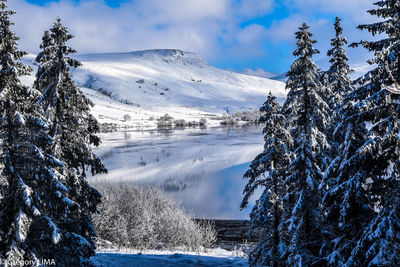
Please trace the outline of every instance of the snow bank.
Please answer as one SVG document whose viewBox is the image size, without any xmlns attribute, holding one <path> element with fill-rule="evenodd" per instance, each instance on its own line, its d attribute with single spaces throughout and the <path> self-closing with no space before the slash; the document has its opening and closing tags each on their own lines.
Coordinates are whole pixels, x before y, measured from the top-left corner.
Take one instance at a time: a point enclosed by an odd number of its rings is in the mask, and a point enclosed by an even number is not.
<svg viewBox="0 0 400 267">
<path fill-rule="evenodd" d="M 92 257 L 93 260 L 96 266 L 108 266 L 112 267 L 127 266 L 146 266 L 150 267 L 155 266 L 161 266 L 165 267 L 170 266 L 178 267 L 182 266 L 211 266 L 215 267 L 230 266 L 249 266 L 247 258 L 244 258 L 243 255 L 238 255 L 238 252 L 232 252 L 218 248 L 209 251 L 208 253 L 200 253 L 181 251 L 166 251 L 148 250 L 144 251 L 132 250 L 120 251 L 116 250 L 98 251 L 96 256 Z"/>
</svg>

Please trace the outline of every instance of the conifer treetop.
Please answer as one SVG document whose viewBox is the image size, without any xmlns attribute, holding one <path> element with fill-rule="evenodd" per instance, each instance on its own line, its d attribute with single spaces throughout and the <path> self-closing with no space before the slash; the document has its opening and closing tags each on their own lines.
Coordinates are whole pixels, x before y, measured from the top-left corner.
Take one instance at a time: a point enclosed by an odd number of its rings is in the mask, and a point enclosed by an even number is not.
<svg viewBox="0 0 400 267">
<path fill-rule="evenodd" d="M 40 103 L 46 100 L 45 109 L 54 106 L 59 95 L 58 88 L 63 80 L 62 76 L 68 73 L 71 67 L 74 68 L 81 66 L 81 63 L 77 60 L 70 57 L 68 55 L 76 53 L 76 50 L 66 45 L 67 42 L 74 37 L 62 23 L 60 18 L 57 18 L 56 21 L 50 29 L 45 31 L 42 40 L 40 47 L 43 50 L 36 56 L 36 62 L 41 63 L 41 64 L 36 75 L 35 87 L 38 88 L 43 87 L 46 83 L 42 99 L 38 102 Z"/>
<path fill-rule="evenodd" d="M 293 52 L 294 57 L 295 56 L 306 57 L 312 57 L 313 54 L 317 54 L 320 52 L 311 45 L 317 43 L 315 42 L 317 41 L 312 39 L 313 34 L 309 32 L 309 30 L 310 26 L 305 23 L 304 22 L 300 28 L 299 26 L 299 31 L 295 33 L 297 41 L 296 43 L 298 48 Z"/>
<path fill-rule="evenodd" d="M 45 31 L 43 36 L 42 41 L 40 48 L 45 50 L 38 54 L 36 61 L 39 62 L 44 62 L 50 59 L 43 56 L 51 53 L 54 55 L 52 56 L 57 56 L 60 60 L 64 57 L 68 56 L 68 55 L 76 53 L 76 50 L 66 45 L 66 43 L 74 37 L 62 23 L 61 19 L 58 17 L 53 25 L 50 29 Z M 79 61 L 68 58 L 69 67 L 70 66 L 75 68 L 81 65 Z"/>
<path fill-rule="evenodd" d="M 310 28 L 307 24 L 303 23 L 301 27 L 299 27 L 299 31 L 295 33 L 297 41 L 297 49 L 293 53 L 294 57 L 298 57 L 291 66 L 291 67 L 287 74 L 288 80 L 286 84 L 286 88 L 288 89 L 319 86 L 320 82 L 317 82 L 316 75 L 316 71 L 318 68 L 312 59 L 312 56 L 320 52 L 312 46 L 317 42 L 311 38 L 313 35 L 309 32 L 309 28 Z"/>
<path fill-rule="evenodd" d="M 346 75 L 347 75 L 353 72 L 350 68 L 347 63 L 349 59 L 346 54 L 346 52 L 343 47 L 348 44 L 348 40 L 344 37 L 342 36 L 343 34 L 343 29 L 341 25 L 341 19 L 338 17 L 336 17 L 334 26 L 335 30 L 335 38 L 331 39 L 331 44 L 332 48 L 328 51 L 327 56 L 331 57 L 330 62 L 332 65 L 330 69 L 330 71 L 337 69 L 340 71 L 344 71 Z"/>
<path fill-rule="evenodd" d="M 11 15 L 15 14 L 15 11 L 7 10 L 6 0 L 1 0 L 0 5 L 0 26 L 1 24 L 0 33 L 0 67 L 1 65 L 0 74 L 0 91 L 2 91 L 6 85 L 5 81 L 8 79 L 12 79 L 14 82 L 19 83 L 20 81 L 18 77 L 22 75 L 29 75 L 32 70 L 29 66 L 17 61 L 27 54 L 26 52 L 18 50 L 17 43 L 19 39 L 10 27 L 15 24 L 9 19 Z"/>
<path fill-rule="evenodd" d="M 385 85 L 389 85 L 395 83 L 400 83 L 400 62 L 399 58 L 400 50 L 400 29 L 399 25 L 400 21 L 400 5 L 399 1 L 393 0 L 386 0 L 373 3 L 377 8 L 367 11 L 372 15 L 384 20 L 375 23 L 359 25 L 357 28 L 368 31 L 374 36 L 381 34 L 384 34 L 383 38 L 379 40 L 367 41 L 362 41 L 350 44 L 350 46 L 355 47 L 361 45 L 370 51 L 374 52 L 375 57 L 367 62 L 372 65 L 375 64 L 379 66 L 356 81 L 360 84 L 363 84 L 372 80 Z"/>
<path fill-rule="evenodd" d="M 46 116 L 51 122 L 51 126 L 50 135 L 57 140 L 57 145 L 52 149 L 58 149 L 57 153 L 65 160 L 68 166 L 75 169 L 79 175 L 86 176 L 87 167 L 90 166 L 92 174 L 107 172 L 106 170 L 98 157 L 92 152 L 91 148 L 83 144 L 87 141 L 90 145 L 99 146 L 100 140 L 96 134 L 99 130 L 99 125 L 97 121 L 90 113 L 90 108 L 93 104 L 81 91 L 74 81 L 70 72 L 71 68 L 78 68 L 82 63 L 68 55 L 77 52 L 66 44 L 74 36 L 69 33 L 67 28 L 61 23 L 61 19 L 57 17 L 57 20 L 49 30 L 44 32 L 41 46 L 42 50 L 37 56 L 36 61 L 40 63 L 34 85 L 43 95 L 37 103 L 43 107 Z"/>
<path fill-rule="evenodd" d="M 260 109 L 260 111 L 262 114 L 260 117 L 259 121 L 260 123 L 264 123 L 274 114 L 278 113 L 280 109 L 280 107 L 278 103 L 276 101 L 276 97 L 271 94 L 273 93 L 269 92 L 266 102 L 264 103 Z"/>
<path fill-rule="evenodd" d="M 332 48 L 328 50 L 327 54 L 330 58 L 331 66 L 327 72 L 329 85 L 331 90 L 328 100 L 333 110 L 337 110 L 339 105 L 343 102 L 344 96 L 352 90 L 352 82 L 349 76 L 353 71 L 350 67 L 348 63 L 349 59 L 344 48 L 348 43 L 347 39 L 343 35 L 343 29 L 341 25 L 341 19 L 338 17 L 336 17 L 334 26 L 335 30 L 335 38 L 331 39 L 331 44 Z"/>
</svg>

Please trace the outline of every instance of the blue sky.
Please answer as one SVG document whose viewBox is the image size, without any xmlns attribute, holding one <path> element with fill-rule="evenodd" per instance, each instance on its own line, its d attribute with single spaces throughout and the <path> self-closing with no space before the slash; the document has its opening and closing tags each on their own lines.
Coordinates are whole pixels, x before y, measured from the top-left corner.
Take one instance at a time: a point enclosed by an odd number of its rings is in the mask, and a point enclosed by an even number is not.
<svg viewBox="0 0 400 267">
<path fill-rule="evenodd" d="M 128 1 L 130 0 L 105 0 L 104 2 L 109 6 L 113 8 L 118 8 L 123 3 Z M 63 0 L 27 0 L 28 3 L 37 4 L 35 5 L 44 6 L 52 2 L 59 2 Z M 70 0 L 71 3 L 77 4 L 82 1 L 78 0 Z"/>
<path fill-rule="evenodd" d="M 221 68 L 230 69 L 261 75 L 270 72 L 278 74 L 287 71 L 293 61 L 292 52 L 295 47 L 294 33 L 303 21 L 309 24 L 317 42 L 316 46 L 322 53 L 314 58 L 324 69 L 327 65 L 326 51 L 333 34 L 333 24 L 335 16 L 342 17 L 345 34 L 350 42 L 370 38 L 369 34 L 357 30 L 356 26 L 361 23 L 368 23 L 376 20 L 365 12 L 374 1 L 366 0 L 203 0 L 32 0 L 10 0 L 8 6 L 17 11 L 15 28 L 21 39 L 20 44 L 23 49 L 32 52 L 37 52 L 43 30 L 50 27 L 56 16 L 61 17 L 65 24 L 76 37 L 71 43 L 80 53 L 117 52 L 161 48 L 176 48 L 198 53 L 211 64 Z M 363 49 L 347 49 L 353 66 L 362 65 L 369 56 Z"/>
</svg>

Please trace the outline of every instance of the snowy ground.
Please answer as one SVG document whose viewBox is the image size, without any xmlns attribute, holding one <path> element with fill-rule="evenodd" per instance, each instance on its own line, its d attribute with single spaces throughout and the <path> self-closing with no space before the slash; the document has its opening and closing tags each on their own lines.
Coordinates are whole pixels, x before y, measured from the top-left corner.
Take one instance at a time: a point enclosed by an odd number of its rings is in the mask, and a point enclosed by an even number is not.
<svg viewBox="0 0 400 267">
<path fill-rule="evenodd" d="M 208 251 L 208 253 L 201 253 L 182 251 L 157 251 L 148 250 L 144 251 L 130 250 L 120 251 L 116 250 L 98 251 L 96 256 L 92 258 L 97 266 L 123 267 L 128 266 L 139 266 L 154 267 L 158 266 L 167 267 L 209 266 L 217 267 L 230 266 L 249 266 L 247 258 L 243 257 L 243 253 L 235 251 L 227 251 L 219 248 Z"/>
</svg>

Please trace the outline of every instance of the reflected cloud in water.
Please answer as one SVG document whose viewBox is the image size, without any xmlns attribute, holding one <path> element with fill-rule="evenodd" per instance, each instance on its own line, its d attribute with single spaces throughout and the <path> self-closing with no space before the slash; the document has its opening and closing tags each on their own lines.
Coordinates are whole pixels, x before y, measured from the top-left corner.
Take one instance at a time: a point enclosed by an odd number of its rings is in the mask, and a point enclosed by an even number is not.
<svg viewBox="0 0 400 267">
<path fill-rule="evenodd" d="M 251 160 L 263 149 L 262 127 L 254 127 L 229 128 L 187 129 L 164 131 L 129 131 L 100 134 L 103 143 L 96 152 L 103 160 L 110 173 L 90 178 L 94 181 L 128 182 L 139 184 L 148 184 L 162 187 L 178 201 L 182 203 L 183 207 L 192 212 L 197 217 L 228 219 L 248 218 L 249 210 L 240 211 L 239 207 L 242 196 L 242 192 L 246 182 L 242 177 Z"/>
</svg>

